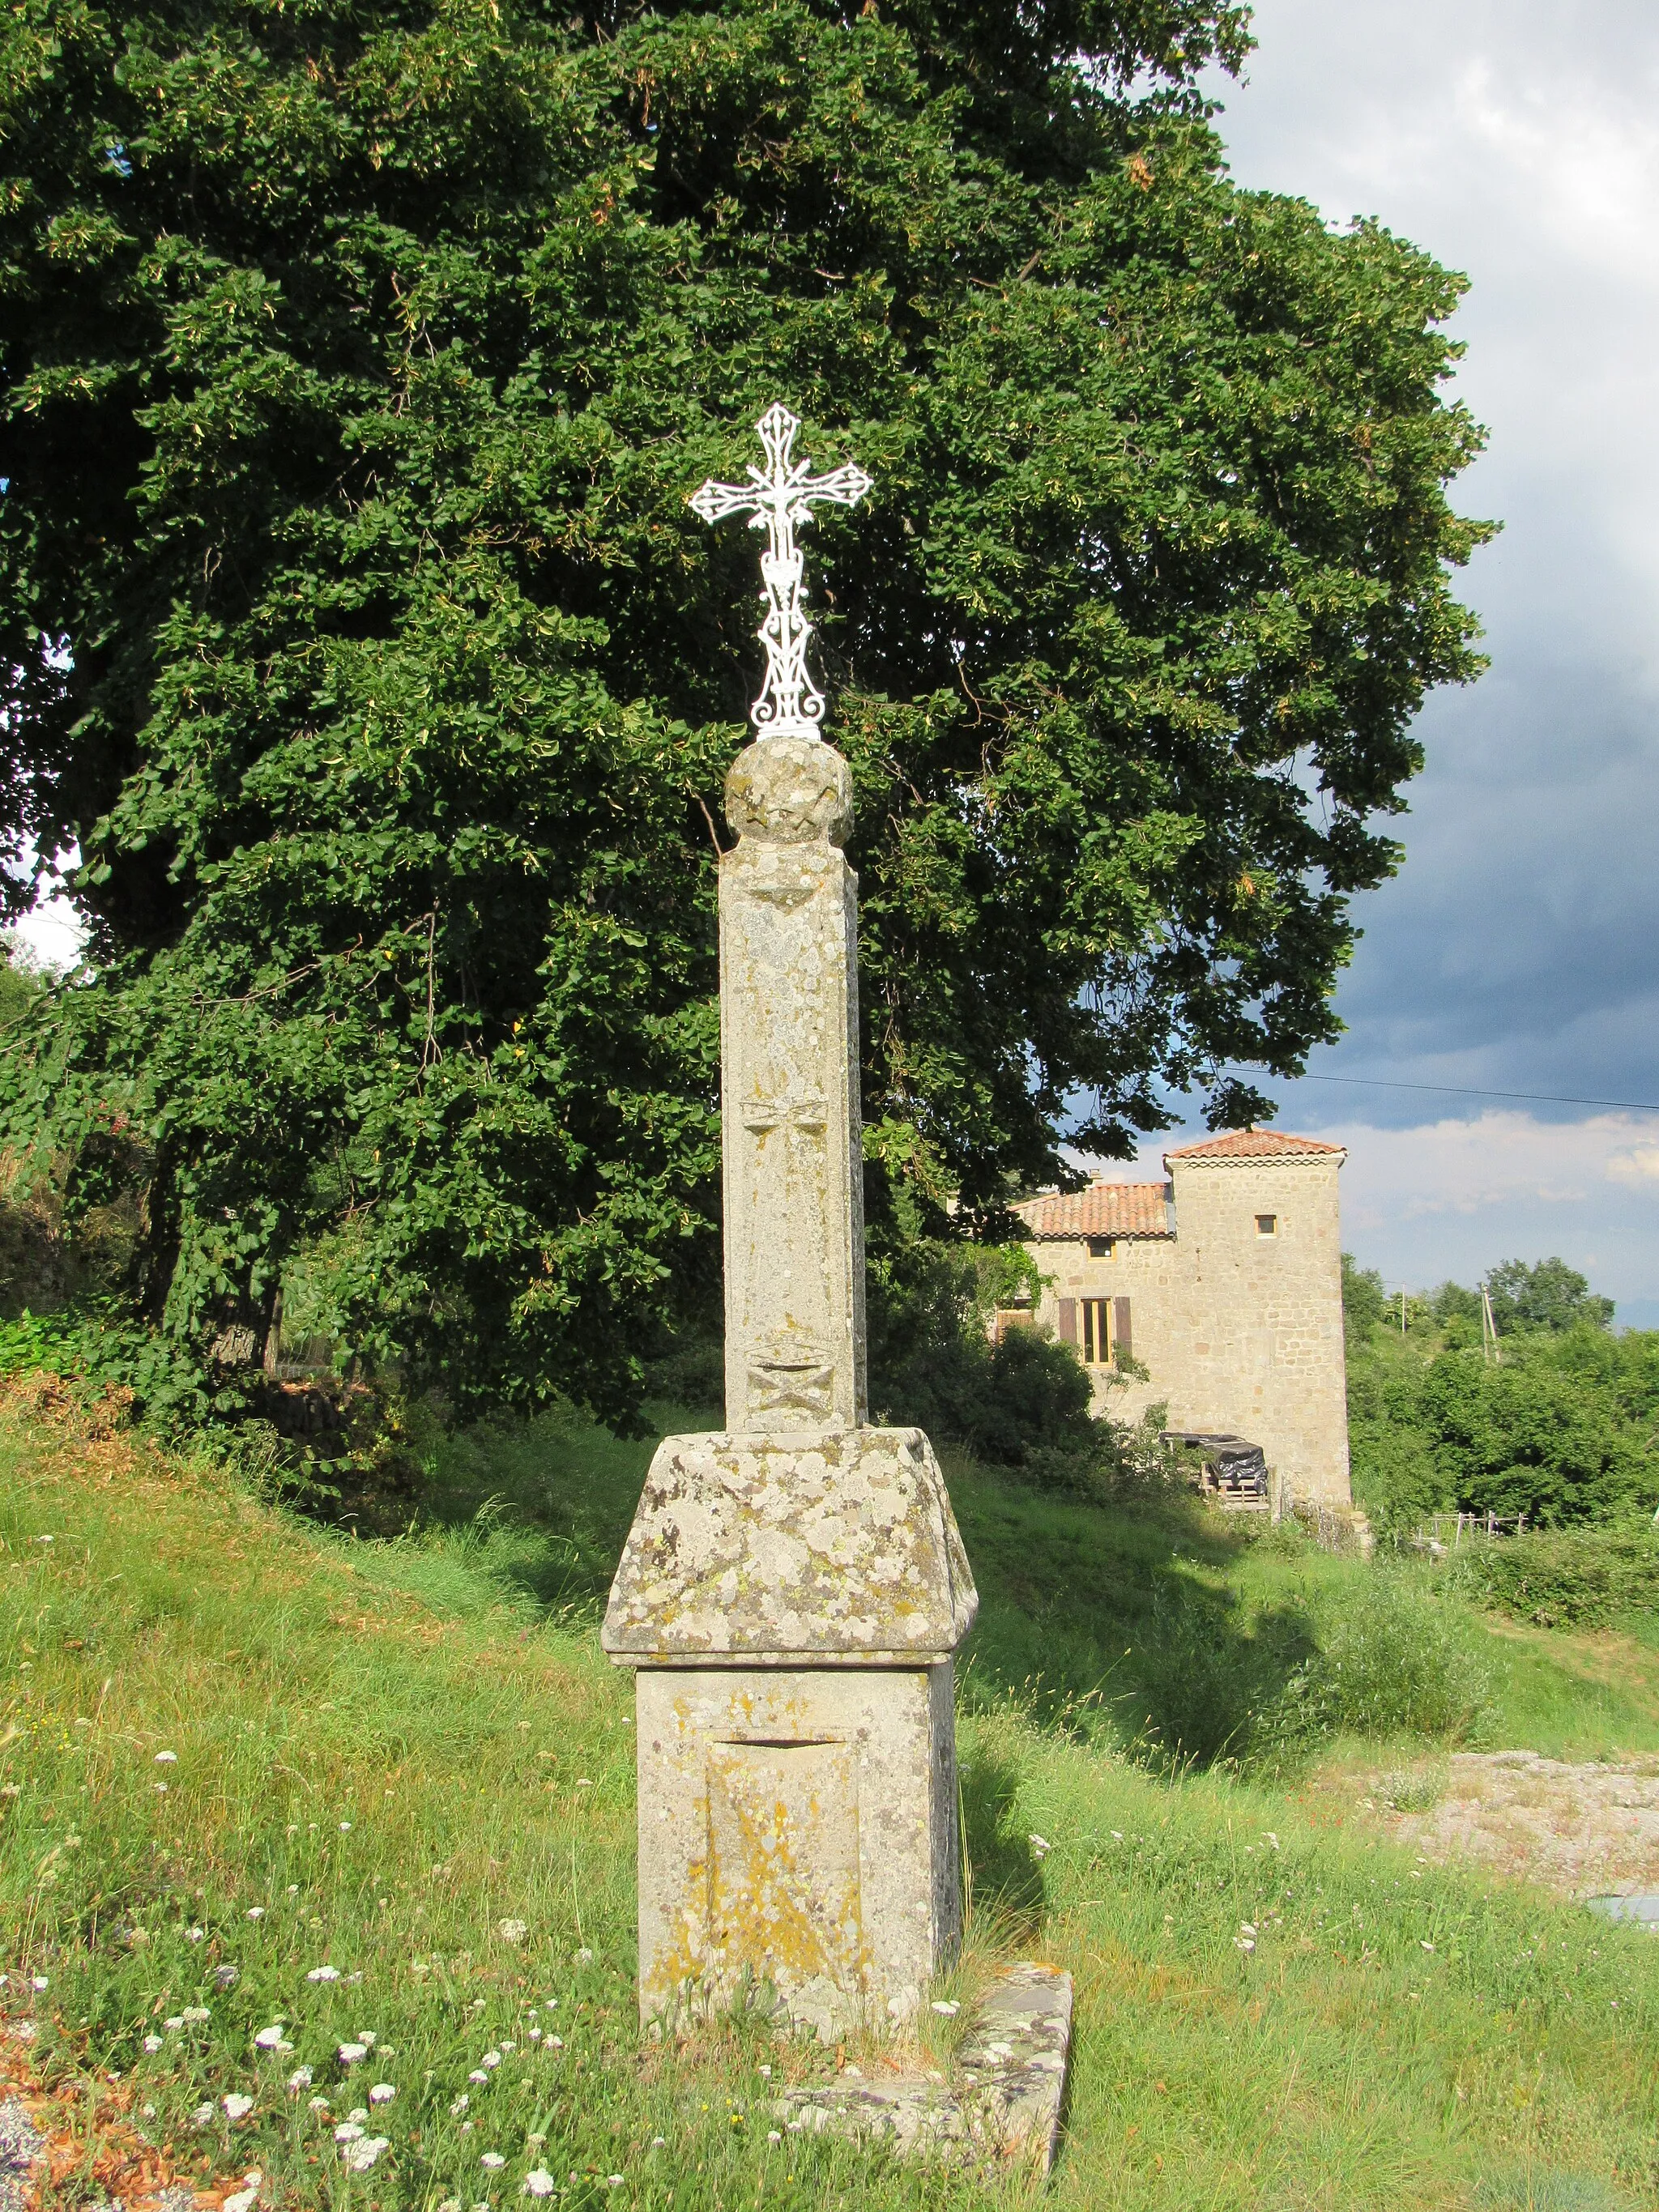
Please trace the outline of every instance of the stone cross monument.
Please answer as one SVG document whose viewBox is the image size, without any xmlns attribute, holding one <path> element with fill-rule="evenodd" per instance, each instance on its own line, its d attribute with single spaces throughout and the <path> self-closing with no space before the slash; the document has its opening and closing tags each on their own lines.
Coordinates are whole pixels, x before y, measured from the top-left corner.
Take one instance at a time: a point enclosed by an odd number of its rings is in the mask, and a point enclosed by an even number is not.
<svg viewBox="0 0 1659 2212">
<path fill-rule="evenodd" d="M 807 672 L 798 532 L 818 501 L 853 505 L 871 486 L 855 466 L 817 477 L 792 453 L 799 422 L 777 405 L 758 424 L 768 462 L 744 486 L 705 483 L 690 504 L 708 521 L 740 514 L 764 530 L 766 684 L 751 713 L 758 735 L 730 770 L 726 811 L 739 838 L 720 872 L 726 1429 L 664 1439 L 655 1454 L 610 1597 L 602 1641 L 613 1662 L 636 1669 L 641 2008 L 645 2019 L 726 2005 L 759 1990 L 824 2038 L 911 2017 L 959 1938 L 960 1885 L 951 1656 L 973 1622 L 978 1601 L 939 1467 L 921 1431 L 870 1427 L 866 1386 L 855 881 L 841 850 L 853 819 L 849 769 L 818 733 L 825 707 Z"/>
</svg>

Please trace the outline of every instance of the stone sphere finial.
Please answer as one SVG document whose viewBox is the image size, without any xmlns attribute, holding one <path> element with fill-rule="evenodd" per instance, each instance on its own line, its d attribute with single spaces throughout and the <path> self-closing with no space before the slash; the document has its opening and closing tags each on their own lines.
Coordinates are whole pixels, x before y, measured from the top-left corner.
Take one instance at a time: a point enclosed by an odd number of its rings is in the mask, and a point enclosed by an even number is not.
<svg viewBox="0 0 1659 2212">
<path fill-rule="evenodd" d="M 854 822 L 850 769 L 839 753 L 818 738 L 764 736 L 744 748 L 727 774 L 725 811 L 738 836 L 771 843 L 843 845 Z"/>
</svg>

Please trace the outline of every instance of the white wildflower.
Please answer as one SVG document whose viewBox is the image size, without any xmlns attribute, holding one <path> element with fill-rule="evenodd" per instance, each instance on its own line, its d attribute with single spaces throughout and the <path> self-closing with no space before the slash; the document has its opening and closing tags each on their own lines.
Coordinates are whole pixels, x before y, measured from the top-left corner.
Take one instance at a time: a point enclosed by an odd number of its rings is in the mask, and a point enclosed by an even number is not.
<svg viewBox="0 0 1659 2212">
<path fill-rule="evenodd" d="M 501 2052 L 498 2050 L 489 2050 L 483 2056 L 480 2063 L 486 2069 L 494 2069 L 501 2063 Z"/>
<path fill-rule="evenodd" d="M 615 2173 L 606 2177 L 607 2185 L 614 2188 L 624 2185 L 625 2177 L 621 2173 Z"/>
<path fill-rule="evenodd" d="M 1256 1925 L 1247 1922 L 1240 1923 L 1240 1934 L 1246 1937 L 1253 1938 L 1257 1935 L 1258 1931 Z"/>
<path fill-rule="evenodd" d="M 154 2033 L 149 2033 L 143 2039 L 142 2048 L 147 2054 L 153 2054 L 161 2051 L 163 2047 L 163 2038 Z"/>
<path fill-rule="evenodd" d="M 194 2109 L 190 2117 L 191 2125 L 199 2128 L 211 2124 L 216 2118 L 216 2109 L 211 2102 L 205 2102 Z"/>
<path fill-rule="evenodd" d="M 381 2082 L 373 2086 L 369 2093 L 370 2105 L 381 2105 L 389 2103 L 395 2098 L 397 2092 L 395 2085 Z"/>
<path fill-rule="evenodd" d="M 359 2040 L 342 2043 L 337 2048 L 337 2056 L 341 2064 L 349 2066 L 362 2061 L 368 2054 L 368 2045 Z"/>
<path fill-rule="evenodd" d="M 521 2185 L 521 2193 L 537 2197 L 544 2197 L 552 2194 L 556 2185 L 553 2177 L 546 2169 L 538 2167 L 527 2173 Z"/>
<path fill-rule="evenodd" d="M 315 2114 L 323 2115 L 330 2112 L 330 2100 L 325 2096 L 319 2094 L 312 2097 L 308 2101 L 308 2109 Z"/>
<path fill-rule="evenodd" d="M 310 2087 L 313 2079 L 313 2069 L 308 2065 L 301 2065 L 288 2077 L 287 2085 L 289 2090 L 296 2092 Z"/>
<path fill-rule="evenodd" d="M 757 2072 L 762 2078 L 769 2079 L 773 2070 L 769 2064 L 763 2063 L 757 2067 Z"/>
<path fill-rule="evenodd" d="M 1435 1948 L 1434 1942 L 1426 1939 L 1419 1939 L 1421 1948 L 1426 1952 L 1433 1953 Z"/>
<path fill-rule="evenodd" d="M 154 1763 L 168 1765 L 178 1763 L 178 1754 L 171 1750 L 162 1750 L 155 1755 Z"/>
<path fill-rule="evenodd" d="M 185 2007 L 181 2017 L 181 2024 L 202 2024 L 207 2022 L 210 2017 L 210 2008 L 204 2006 Z"/>
<path fill-rule="evenodd" d="M 181 2030 L 185 2024 L 184 2016 L 179 2015 L 167 2017 L 164 2021 L 164 2026 L 167 2030 L 176 2033 Z"/>
<path fill-rule="evenodd" d="M 653 2138 L 651 2148 L 655 2148 L 666 2147 L 666 2138 L 660 2136 Z"/>
<path fill-rule="evenodd" d="M 364 2135 L 365 2130 L 362 2124 L 354 2120 L 349 2120 L 337 2124 L 333 2131 L 335 2140 L 343 2144 L 360 2140 Z"/>
<path fill-rule="evenodd" d="M 228 2194 L 222 2201 L 222 2212 L 251 2212 L 257 2201 L 258 2192 L 257 2185 Z"/>
<path fill-rule="evenodd" d="M 517 2047 L 515 2044 L 512 2039 L 503 2039 L 500 2046 L 502 2052 L 510 2052 Z"/>
<path fill-rule="evenodd" d="M 314 1984 L 333 1983 L 340 1978 L 339 1970 L 333 1966 L 325 1964 L 308 1971 L 306 1978 L 308 1982 Z"/>
<path fill-rule="evenodd" d="M 459 2198 L 452 2197 L 441 2200 L 436 2208 L 436 2212 L 463 2212 L 462 2202 Z"/>
<path fill-rule="evenodd" d="M 487 2084 L 489 2077 L 488 2073 L 480 2069 L 474 2069 L 469 2074 L 468 2080 L 473 2083 L 481 2085 Z"/>
<path fill-rule="evenodd" d="M 563 2039 L 556 2034 L 545 2038 L 544 2048 L 550 2050 L 561 2050 L 564 2047 Z"/>
<path fill-rule="evenodd" d="M 225 2095 L 222 2101 L 227 2117 L 234 2121 L 242 2118 L 252 2109 L 254 2100 L 252 2096 L 240 2093 L 232 2093 Z"/>
<path fill-rule="evenodd" d="M 490 2151 L 482 2154 L 480 2162 L 488 2170 L 494 2172 L 504 2166 L 507 2161 L 504 2156 L 497 2152 Z"/>
<path fill-rule="evenodd" d="M 349 1821 L 341 1821 L 338 1825 L 341 1832 L 349 1832 L 353 1824 Z"/>
<path fill-rule="evenodd" d="M 504 1942 L 513 1945 L 522 1944 L 527 1935 L 527 1924 L 524 1920 L 517 1918 L 507 1918 L 499 1923 L 498 1932 Z"/>
<path fill-rule="evenodd" d="M 937 2000 L 933 2002 L 932 2008 L 934 2013 L 947 2018 L 956 2016 L 961 2009 L 959 2000 Z"/>
<path fill-rule="evenodd" d="M 265 2027 L 258 2032 L 253 2039 L 256 2047 L 264 2051 L 275 2051 L 283 2041 L 283 2024 L 279 2021 Z"/>
<path fill-rule="evenodd" d="M 204 1938 L 204 1929 L 198 1924 L 186 1929 L 186 1940 L 193 1944 L 201 1942 Z"/>
<path fill-rule="evenodd" d="M 255 1922 L 264 1916 L 264 1907 L 257 1905 L 248 1910 L 246 1917 Z"/>
<path fill-rule="evenodd" d="M 543 2030 L 538 2026 L 532 2026 L 529 2031 L 529 2039 L 533 2044 L 541 2041 L 543 2037 Z"/>
<path fill-rule="evenodd" d="M 32 1978 L 31 1986 L 36 1992 L 46 1992 L 50 1987 L 49 1977 L 37 1973 Z"/>
<path fill-rule="evenodd" d="M 369 2172 L 389 2146 L 389 2138 L 373 2136 L 347 2144 L 343 2153 L 343 2160 L 349 2171 L 359 2172 Z"/>
<path fill-rule="evenodd" d="M 592 1962 L 594 1954 L 591 1948 L 584 1947 L 578 1949 L 574 1955 L 577 1963 L 585 1965 Z"/>
<path fill-rule="evenodd" d="M 1028 1835 L 1027 1840 L 1034 1854 L 1040 1861 L 1053 1848 L 1048 1841 L 1038 1834 L 1032 1832 Z"/>
<path fill-rule="evenodd" d="M 775 2144 L 782 2142 L 782 2136 L 781 2131 L 772 2130 L 768 2132 L 767 2140 L 769 2143 Z"/>
<path fill-rule="evenodd" d="M 348 2121 L 356 2124 L 366 2124 L 370 2118 L 369 2110 L 362 2106 L 349 2110 L 347 2116 Z"/>
<path fill-rule="evenodd" d="M 466 2112 L 470 2106 L 470 2098 L 467 2094 L 462 2093 L 451 2101 L 449 2111 L 451 2117 L 459 2118 Z"/>
</svg>

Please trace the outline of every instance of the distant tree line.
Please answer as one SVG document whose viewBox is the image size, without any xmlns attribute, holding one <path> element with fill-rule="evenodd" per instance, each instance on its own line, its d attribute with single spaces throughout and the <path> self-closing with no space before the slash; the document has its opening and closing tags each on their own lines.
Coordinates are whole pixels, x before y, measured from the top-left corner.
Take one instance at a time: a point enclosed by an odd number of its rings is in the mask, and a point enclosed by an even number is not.
<svg viewBox="0 0 1659 2212">
<path fill-rule="evenodd" d="M 1451 1282 L 1403 1301 L 1386 1292 L 1381 1276 L 1343 1258 L 1351 1445 L 1356 1493 L 1387 1528 L 1412 1525 L 1435 1512 L 1524 1513 L 1534 1527 L 1650 1518 L 1659 1500 L 1659 1332 L 1613 1331 L 1614 1305 L 1562 1259 L 1504 1261 L 1485 1279 L 1498 1342 L 1483 1345 L 1480 1291 Z"/>
</svg>

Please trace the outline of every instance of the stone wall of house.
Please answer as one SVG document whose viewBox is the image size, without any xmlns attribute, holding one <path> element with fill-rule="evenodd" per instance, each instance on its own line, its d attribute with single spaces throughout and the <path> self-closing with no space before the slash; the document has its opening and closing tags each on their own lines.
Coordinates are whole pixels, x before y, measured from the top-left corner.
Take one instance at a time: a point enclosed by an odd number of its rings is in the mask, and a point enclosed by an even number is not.
<svg viewBox="0 0 1659 2212">
<path fill-rule="evenodd" d="M 1087 1240 L 1045 1237 L 1030 1247 L 1049 1283 L 1036 1317 L 1061 1334 L 1061 1299 L 1080 1302 L 1094 1298 L 1127 1300 L 1132 1354 L 1150 1371 L 1147 1382 L 1115 1382 L 1109 1369 L 1096 1369 L 1096 1407 L 1131 1420 L 1153 1404 L 1167 1404 L 1170 1427 L 1235 1432 L 1262 1445 L 1269 1468 L 1289 1480 L 1299 1495 L 1350 1502 L 1341 1292 L 1338 1176 L 1340 1152 L 1289 1158 L 1169 1156 L 1174 1236 L 1112 1238 L 1110 1257 L 1091 1257 Z"/>
</svg>

